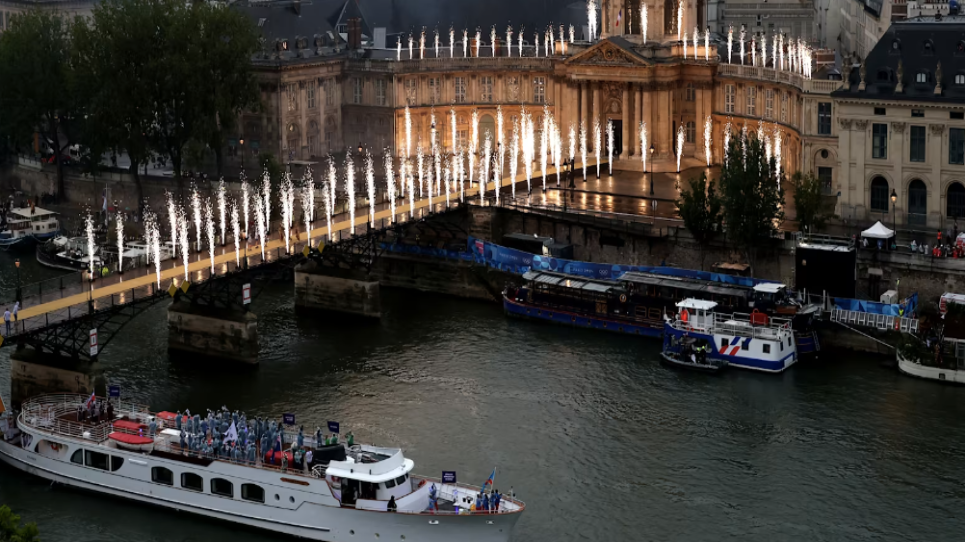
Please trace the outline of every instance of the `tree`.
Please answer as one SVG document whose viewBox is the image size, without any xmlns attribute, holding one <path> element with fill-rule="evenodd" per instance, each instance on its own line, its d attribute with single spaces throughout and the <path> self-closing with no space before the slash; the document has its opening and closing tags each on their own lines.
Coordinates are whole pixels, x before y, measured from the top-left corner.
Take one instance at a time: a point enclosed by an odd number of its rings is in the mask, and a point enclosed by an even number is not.
<svg viewBox="0 0 965 542">
<path fill-rule="evenodd" d="M 21 527 L 20 524 L 21 519 L 19 515 L 14 514 L 8 506 L 4 505 L 0 507 L 0 541 L 7 542 L 39 542 L 39 532 L 35 523 L 30 523 Z"/>
<path fill-rule="evenodd" d="M 703 270 L 705 246 L 721 228 L 722 220 L 721 200 L 716 191 L 714 181 L 708 182 L 705 173 L 698 178 L 692 178 L 689 182 L 689 189 L 680 192 L 680 197 L 676 201 L 677 210 L 685 225 L 700 246 L 701 270 Z"/>
<path fill-rule="evenodd" d="M 763 142 L 755 138 L 744 140 L 737 138 L 731 141 L 719 181 L 724 216 L 728 237 L 744 251 L 753 272 L 754 260 L 757 248 L 768 241 L 783 220 L 784 197 L 774 158 L 768 160 Z"/>
<path fill-rule="evenodd" d="M 66 16 L 50 10 L 33 9 L 13 16 L 11 27 L 0 35 L 0 79 L 3 83 L 0 95 L 0 129 L 19 147 L 30 145 L 36 134 L 51 147 L 57 168 L 57 194 L 64 198 L 64 162 L 62 158 L 71 144 L 73 121 L 78 112 L 75 88 L 78 80 L 71 62 L 71 48 L 69 36 L 70 21 Z"/>
<path fill-rule="evenodd" d="M 821 182 L 811 172 L 804 174 L 797 172 L 792 176 L 791 183 L 794 189 L 794 200 L 796 216 L 801 230 L 812 233 L 817 229 L 822 228 L 833 215 L 825 201 L 822 191 Z"/>
</svg>

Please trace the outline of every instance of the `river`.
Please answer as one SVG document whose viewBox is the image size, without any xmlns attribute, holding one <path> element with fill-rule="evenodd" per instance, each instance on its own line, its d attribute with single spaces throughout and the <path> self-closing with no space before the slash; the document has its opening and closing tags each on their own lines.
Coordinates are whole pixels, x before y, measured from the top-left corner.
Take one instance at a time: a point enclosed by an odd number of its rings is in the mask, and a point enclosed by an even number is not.
<svg viewBox="0 0 965 542">
<path fill-rule="evenodd" d="M 360 441 L 403 446 L 420 473 L 439 476 L 441 470 L 456 470 L 460 481 L 480 485 L 496 466 L 496 487 L 506 493 L 511 485 L 528 506 L 513 535 L 516 542 L 588 540 L 772 541 L 777 540 L 955 540 L 964 531 L 957 514 L 965 509 L 965 400 L 965 390 L 907 378 L 873 359 L 836 355 L 800 364 L 778 376 L 734 370 L 718 376 L 676 372 L 658 363 L 659 344 L 654 340 L 506 319 L 497 305 L 408 292 L 383 291 L 384 320 L 369 325 L 295 316 L 290 284 L 272 285 L 252 306 L 259 318 L 260 364 L 255 370 L 170 359 L 166 351 L 165 307 L 159 305 L 136 319 L 103 352 L 100 364 L 109 383 L 121 386 L 124 395 L 160 409 L 227 407 L 262 416 L 292 412 L 313 431 L 316 424 L 336 419 Z M 0 501 L 37 524 L 45 542 L 129 540 L 167 542 L 230 539 L 234 542 L 279 540 L 270 534 L 58 487 L 0 465 Z M 9 398 L 9 348 L 0 352 L 0 391 Z M 25 262 L 23 272 L 36 279 L 50 275 Z M 0 254 L 0 268 L 9 283 L 10 256 Z"/>
</svg>

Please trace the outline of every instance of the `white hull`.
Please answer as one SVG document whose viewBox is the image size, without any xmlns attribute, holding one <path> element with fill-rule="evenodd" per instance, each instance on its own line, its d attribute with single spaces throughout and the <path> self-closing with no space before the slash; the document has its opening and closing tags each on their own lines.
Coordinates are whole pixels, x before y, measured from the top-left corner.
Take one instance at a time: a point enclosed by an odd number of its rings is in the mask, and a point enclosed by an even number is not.
<svg viewBox="0 0 965 542">
<path fill-rule="evenodd" d="M 904 374 L 915 377 L 943 382 L 961 384 L 965 384 L 965 371 L 952 369 L 927 366 L 905 359 L 899 354 L 897 358 L 899 370 Z"/>
</svg>

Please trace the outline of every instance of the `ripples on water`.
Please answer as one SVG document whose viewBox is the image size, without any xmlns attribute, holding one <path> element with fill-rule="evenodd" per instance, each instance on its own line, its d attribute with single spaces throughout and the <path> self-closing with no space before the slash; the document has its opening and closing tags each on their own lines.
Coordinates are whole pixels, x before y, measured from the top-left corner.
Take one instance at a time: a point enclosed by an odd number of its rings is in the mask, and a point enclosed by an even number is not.
<svg viewBox="0 0 965 542">
<path fill-rule="evenodd" d="M 505 492 L 512 485 L 529 506 L 515 532 L 515 541 L 624 540 L 953 540 L 961 537 L 965 495 L 961 422 L 965 415 L 964 390 L 905 378 L 869 359 L 841 357 L 803 364 L 778 377 L 738 371 L 716 377 L 672 371 L 657 363 L 657 341 L 506 319 L 496 305 L 412 293 L 383 292 L 386 317 L 378 324 L 349 324 L 339 319 L 295 318 L 289 286 L 278 285 L 255 302 L 262 351 L 260 367 L 253 370 L 169 360 L 166 354 L 165 308 L 157 307 L 130 324 L 125 335 L 112 342 L 101 359 L 108 380 L 158 409 L 230 406 L 261 415 L 295 412 L 299 422 L 339 420 L 362 441 L 404 446 L 421 473 L 438 476 L 441 470 L 456 469 L 460 480 L 479 485 L 497 465 L 496 487 Z M 0 467 L 0 499 L 39 524 L 45 541 L 118 540 L 270 540 L 270 535 L 101 497 L 89 498 Z M 5 350 L 0 371 L 7 391 L 8 366 Z"/>
</svg>

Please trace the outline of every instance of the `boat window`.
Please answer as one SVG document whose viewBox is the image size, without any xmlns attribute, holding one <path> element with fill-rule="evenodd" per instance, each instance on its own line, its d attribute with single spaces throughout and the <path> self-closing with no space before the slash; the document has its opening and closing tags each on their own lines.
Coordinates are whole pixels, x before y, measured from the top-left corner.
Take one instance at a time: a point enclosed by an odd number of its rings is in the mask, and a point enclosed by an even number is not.
<svg viewBox="0 0 965 542">
<path fill-rule="evenodd" d="M 189 490 L 201 492 L 203 491 L 203 480 L 201 476 L 193 473 L 183 473 L 181 476 L 181 487 Z"/>
<path fill-rule="evenodd" d="M 218 478 L 211 479 L 211 493 L 228 497 L 233 497 L 233 487 L 232 483 L 224 479 Z"/>
<path fill-rule="evenodd" d="M 771 345 L 769 344 L 763 344 L 763 353 L 768 354 L 771 352 Z"/>
<path fill-rule="evenodd" d="M 71 457 L 71 462 L 77 464 L 83 465 L 83 450 L 78 448 Z"/>
<path fill-rule="evenodd" d="M 120 469 L 124 462 L 124 458 L 121 457 L 111 456 L 111 470 L 112 472 L 116 471 Z"/>
<path fill-rule="evenodd" d="M 749 349 L 749 345 L 748 342 L 744 341 L 746 342 L 742 343 L 741 348 L 743 350 L 747 350 Z"/>
<path fill-rule="evenodd" d="M 89 467 L 105 470 L 109 470 L 109 456 L 98 452 L 85 451 L 85 465 Z"/>
<path fill-rule="evenodd" d="M 727 348 L 729 345 L 729 340 L 726 338 L 722 338 L 721 341 L 721 348 Z"/>
<path fill-rule="evenodd" d="M 395 480 L 389 480 L 385 482 L 385 487 L 386 489 L 390 489 L 396 486 L 396 484 Z"/>
<path fill-rule="evenodd" d="M 789 336 L 788 335 L 787 342 L 788 347 L 792 346 L 791 345 L 791 337 Z"/>
<path fill-rule="evenodd" d="M 407 477 L 407 475 L 402 475 L 395 480 L 397 485 L 401 485 L 406 481 Z"/>
<path fill-rule="evenodd" d="M 242 499 L 261 503 L 265 503 L 265 494 L 264 489 L 257 485 L 253 484 L 242 484 L 241 489 L 241 493 Z"/>
<path fill-rule="evenodd" d="M 152 482 L 172 486 L 173 484 L 173 475 L 172 471 L 166 468 L 160 467 L 152 467 Z"/>
</svg>

